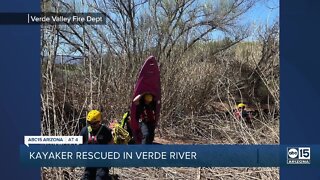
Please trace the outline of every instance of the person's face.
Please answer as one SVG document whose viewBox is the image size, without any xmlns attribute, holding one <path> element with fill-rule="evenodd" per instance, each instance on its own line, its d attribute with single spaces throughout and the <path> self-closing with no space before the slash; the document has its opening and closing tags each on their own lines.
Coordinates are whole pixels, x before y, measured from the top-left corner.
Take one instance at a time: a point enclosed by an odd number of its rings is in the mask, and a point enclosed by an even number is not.
<svg viewBox="0 0 320 180">
<path fill-rule="evenodd" d="M 89 124 L 93 130 L 96 130 L 100 128 L 100 121 L 96 121 L 96 122 L 89 123 Z"/>
</svg>

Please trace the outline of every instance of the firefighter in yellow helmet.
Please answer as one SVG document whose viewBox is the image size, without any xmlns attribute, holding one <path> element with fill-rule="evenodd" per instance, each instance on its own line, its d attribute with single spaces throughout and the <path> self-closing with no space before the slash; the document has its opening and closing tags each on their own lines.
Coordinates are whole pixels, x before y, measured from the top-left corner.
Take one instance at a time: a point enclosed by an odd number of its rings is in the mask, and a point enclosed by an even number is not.
<svg viewBox="0 0 320 180">
<path fill-rule="evenodd" d="M 247 124 L 250 125 L 251 128 L 252 124 L 252 114 L 245 109 L 246 108 L 246 104 L 242 103 L 239 103 L 237 106 L 236 114 L 235 114 L 237 119 L 244 119 Z"/>
<path fill-rule="evenodd" d="M 82 129 L 80 133 L 80 134 L 83 138 L 83 144 L 111 144 L 112 142 L 112 136 L 111 131 L 108 127 L 103 124 L 101 124 L 102 119 L 102 115 L 100 111 L 96 110 L 91 110 L 87 115 L 86 119 L 87 121 L 87 126 Z M 109 168 L 107 167 L 86 167 L 84 172 L 83 179 L 84 180 L 107 179 L 111 179 L 111 177 L 109 174 Z"/>
<path fill-rule="evenodd" d="M 144 144 L 152 144 L 154 139 L 155 133 L 156 124 L 155 115 L 156 103 L 152 94 L 147 92 L 143 94 L 139 95 L 134 98 L 133 102 L 137 105 L 136 118 L 139 122 L 140 129 L 142 134 L 142 139 L 141 143 Z"/>
</svg>

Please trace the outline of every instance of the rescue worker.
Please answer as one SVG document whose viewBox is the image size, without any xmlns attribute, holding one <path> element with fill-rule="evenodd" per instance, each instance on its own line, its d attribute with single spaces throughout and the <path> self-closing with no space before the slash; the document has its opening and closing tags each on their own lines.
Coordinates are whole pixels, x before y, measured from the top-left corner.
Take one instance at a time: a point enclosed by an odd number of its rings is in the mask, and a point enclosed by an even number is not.
<svg viewBox="0 0 320 180">
<path fill-rule="evenodd" d="M 239 119 L 239 120 L 243 118 L 247 124 L 251 126 L 252 124 L 252 117 L 251 113 L 246 110 L 245 107 L 246 109 L 246 104 L 242 103 L 240 103 L 237 105 L 237 109 L 235 113 L 237 119 Z"/>
<path fill-rule="evenodd" d="M 80 133 L 81 136 L 83 136 L 83 144 L 112 144 L 112 137 L 111 130 L 103 124 L 101 124 L 102 116 L 100 111 L 96 110 L 91 110 L 88 114 L 86 118 L 87 122 L 87 126 L 82 129 Z M 109 168 L 107 167 L 86 167 L 84 172 L 83 179 L 84 180 L 110 180 L 112 179 L 110 175 L 109 174 Z"/>
<path fill-rule="evenodd" d="M 156 124 L 155 114 L 156 104 L 153 95 L 149 93 L 145 93 L 135 97 L 133 101 L 137 106 L 137 109 L 136 118 L 139 122 L 140 129 L 142 134 L 142 144 L 152 144 L 154 140 Z"/>
</svg>

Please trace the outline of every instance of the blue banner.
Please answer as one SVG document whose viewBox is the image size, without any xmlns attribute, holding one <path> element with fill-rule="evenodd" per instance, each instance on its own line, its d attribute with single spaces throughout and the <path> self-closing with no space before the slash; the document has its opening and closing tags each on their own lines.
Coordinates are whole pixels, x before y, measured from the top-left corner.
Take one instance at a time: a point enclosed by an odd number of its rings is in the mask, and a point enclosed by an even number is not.
<svg viewBox="0 0 320 180">
<path fill-rule="evenodd" d="M 77 167 L 81 166 L 94 167 L 104 166 L 121 167 L 270 167 L 291 166 L 304 165 L 302 166 L 315 167 L 320 166 L 320 153 L 316 154 L 311 152 L 320 152 L 320 146 L 294 146 L 272 145 L 32 145 L 29 147 L 22 145 L 20 147 L 20 157 L 23 164 L 28 166 L 65 167 Z"/>
<path fill-rule="evenodd" d="M 281 74 L 280 85 L 281 108 L 280 131 L 280 144 L 320 144 L 319 131 L 320 124 L 319 117 L 320 85 L 320 80 L 318 74 L 320 65 L 319 56 L 320 27 L 319 20 L 319 13 L 320 1 L 312 0 L 300 1 L 302 0 L 280 0 L 280 10 L 280 60 Z M 317 168 L 298 168 L 286 167 L 280 168 L 280 179 L 303 179 L 307 180 L 320 179 L 320 171 L 319 164 L 315 156 L 317 156 L 316 151 L 312 149 L 312 155 L 311 164 L 317 163 Z"/>
<path fill-rule="evenodd" d="M 40 179 L 40 168 L 30 168 L 21 166 L 19 162 L 19 146 L 23 141 L 24 135 L 39 135 L 41 131 L 40 126 L 40 41 L 40 25 L 27 26 L 19 25 L 6 25 L 0 24 L 0 51 L 1 55 L 0 66 L 0 82 L 1 86 L 0 91 L 1 127 L 1 135 L 2 133 L 0 153 L 2 171 L 0 179 L 8 179 L 12 180 L 21 179 L 30 179 L 35 180 Z M 0 1 L 0 12 L 12 13 L 19 12 L 40 12 L 40 0 L 34 0 L 22 1 L 20 0 Z M 0 21 L 11 18 L 2 16 Z"/>
</svg>

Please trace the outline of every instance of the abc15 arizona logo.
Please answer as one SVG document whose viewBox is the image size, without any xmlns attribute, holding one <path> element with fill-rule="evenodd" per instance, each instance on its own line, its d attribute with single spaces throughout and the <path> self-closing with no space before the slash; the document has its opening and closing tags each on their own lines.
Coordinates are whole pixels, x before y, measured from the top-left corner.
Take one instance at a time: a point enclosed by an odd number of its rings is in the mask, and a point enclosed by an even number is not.
<svg viewBox="0 0 320 180">
<path fill-rule="evenodd" d="M 310 147 L 288 147 L 287 150 L 287 164 L 309 164 L 311 163 L 310 158 L 311 160 L 311 151 Z"/>
</svg>

